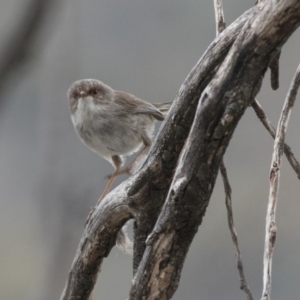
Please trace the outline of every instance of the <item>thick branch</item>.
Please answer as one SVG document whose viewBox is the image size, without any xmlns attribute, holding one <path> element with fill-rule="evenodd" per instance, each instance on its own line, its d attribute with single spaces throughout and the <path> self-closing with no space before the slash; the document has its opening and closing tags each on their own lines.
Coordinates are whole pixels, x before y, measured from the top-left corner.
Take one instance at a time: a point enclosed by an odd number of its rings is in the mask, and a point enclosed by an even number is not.
<svg viewBox="0 0 300 300">
<path fill-rule="evenodd" d="M 107 196 L 96 209 L 96 214 L 101 214 L 102 218 L 94 218 L 90 220 L 85 229 L 75 256 L 68 278 L 67 283 L 63 292 L 61 299 L 91 299 L 91 292 L 96 281 L 98 273 L 100 270 L 102 261 L 104 257 L 107 257 L 111 249 L 115 244 L 116 237 L 123 224 L 132 216 L 128 206 L 123 204 L 125 195 L 124 195 L 122 190 L 118 189 L 114 191 L 114 200 L 112 204 Z"/>
<path fill-rule="evenodd" d="M 247 107 L 250 105 L 260 88 L 262 78 L 276 50 L 283 44 L 299 25 L 300 19 L 300 1 L 268 1 L 259 3 L 256 7 L 256 12 L 243 29 L 224 62 L 213 79 L 203 93 L 198 105 L 195 119 L 181 155 L 167 199 L 152 233 L 148 238 L 146 251 L 136 274 L 129 299 L 170 299 L 177 288 L 184 260 L 191 242 L 202 220 L 214 186 L 221 160 L 236 126 Z"/>
<path fill-rule="evenodd" d="M 158 136 L 142 169 L 112 192 L 97 207 L 85 232 L 73 263 L 69 278 L 62 299 L 78 298 L 89 299 L 103 259 L 109 252 L 117 232 L 126 220 L 134 215 L 140 228 L 147 227 L 145 220 L 157 215 L 167 193 L 178 158 L 194 115 L 194 107 L 202 94 L 195 121 L 181 157 L 167 202 L 163 209 L 154 233 L 151 237 L 135 277 L 131 293 L 131 299 L 169 299 L 176 289 L 185 255 L 199 224 L 200 224 L 213 188 L 220 161 L 235 127 L 242 114 L 258 91 L 262 76 L 267 68 L 273 49 L 282 45 L 297 26 L 299 21 L 299 4 L 293 1 L 272 7 L 272 1 L 261 6 L 256 16 L 251 16 L 248 26 L 243 30 L 239 27 L 242 21 L 234 26 L 242 33 L 231 53 L 204 93 L 202 91 L 213 75 L 218 65 L 226 54 L 235 36 L 228 36 L 229 30 L 225 30 L 218 40 L 225 42 L 221 47 L 214 43 L 189 75 L 182 87 L 170 114 Z"/>
<path fill-rule="evenodd" d="M 161 168 L 167 170 L 173 167 L 172 172 L 176 166 L 178 156 L 184 143 L 193 120 L 197 103 L 202 92 L 215 73 L 220 63 L 225 57 L 238 33 L 239 33 L 252 11 L 252 9 L 245 13 L 232 24 L 228 28 L 223 34 L 212 43 L 185 80 L 180 89 L 179 95 L 175 100 L 175 108 L 169 115 L 164 128 L 162 127 L 154 143 L 154 147 L 149 153 L 148 158 L 152 160 L 165 161 L 166 166 L 161 165 Z M 138 225 L 135 229 L 135 233 L 137 245 L 135 245 L 133 266 L 135 271 L 139 264 L 143 254 L 145 246 L 145 241 L 140 237 L 144 236 L 146 238 L 152 230 L 158 215 L 160 209 L 167 194 L 168 189 L 165 189 L 161 195 L 156 191 L 158 197 L 162 199 L 156 207 L 156 210 L 149 214 L 148 206 L 142 205 L 138 218 Z M 159 178 L 151 177 L 154 182 L 165 182 L 167 178 L 170 184 L 171 180 L 170 173 L 163 172 Z M 144 203 L 150 203 L 148 198 Z M 145 178 L 145 180 L 150 180 L 150 178 Z M 156 203 L 159 201 L 152 199 Z M 169 121 L 172 117 L 172 122 Z"/>
<path fill-rule="evenodd" d="M 138 228 L 146 233 L 153 226 L 157 216 L 167 194 L 177 162 L 179 156 L 194 118 L 195 108 L 202 92 L 215 73 L 218 67 L 228 52 L 238 34 L 248 18 L 252 13 L 252 8 L 232 24 L 212 43 L 188 76 L 183 84 L 168 116 L 156 138 L 145 162 L 139 171 L 106 196 L 95 210 L 88 225 L 85 230 L 72 265 L 68 280 L 61 298 L 65 300 L 78 297 L 83 300 L 90 299 L 103 259 L 110 251 L 110 242 L 115 236 L 111 237 L 103 227 L 108 221 L 110 232 L 113 236 L 119 230 L 126 220 L 133 215 L 136 219 Z M 112 210 L 116 215 L 113 222 L 107 219 L 109 214 L 103 212 Z M 123 207 L 124 211 L 115 209 L 116 206 Z M 87 242 L 90 247 L 83 247 Z M 98 253 L 96 260 L 94 254 Z M 132 215 L 128 213 L 128 207 Z M 138 260 L 136 266 L 140 265 Z"/>
<path fill-rule="evenodd" d="M 231 196 L 232 192 L 231 187 L 229 182 L 225 165 L 224 160 L 222 160 L 220 167 L 220 171 L 222 178 L 224 186 L 225 196 L 225 201 L 227 213 L 228 224 L 234 246 L 237 259 L 237 266 L 240 278 L 240 288 L 245 291 L 247 296 L 248 300 L 253 300 L 253 297 L 249 288 L 245 277 L 242 259 L 238 241 L 238 238 L 236 230 L 234 226 L 233 213 Z M 223 23 L 225 28 L 224 18 L 224 14 L 223 9 L 222 0 L 214 0 L 215 8 L 215 15 L 217 22 L 216 21 L 217 27 L 217 35 L 221 33 L 223 30 L 222 26 L 217 24 Z"/>
</svg>

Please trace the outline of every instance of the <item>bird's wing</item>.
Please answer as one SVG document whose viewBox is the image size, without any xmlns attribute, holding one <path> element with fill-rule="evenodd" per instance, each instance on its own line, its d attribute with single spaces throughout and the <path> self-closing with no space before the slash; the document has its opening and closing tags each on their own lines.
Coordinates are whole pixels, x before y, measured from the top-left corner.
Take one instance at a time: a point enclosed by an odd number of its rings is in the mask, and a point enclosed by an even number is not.
<svg viewBox="0 0 300 300">
<path fill-rule="evenodd" d="M 173 102 L 167 102 L 165 103 L 153 103 L 153 107 L 154 105 L 165 117 L 168 112 Z"/>
<path fill-rule="evenodd" d="M 140 99 L 133 95 L 123 92 L 116 92 L 115 98 L 115 102 L 118 104 L 122 105 L 123 110 L 124 108 L 124 113 L 131 114 L 144 114 L 149 115 L 160 121 L 164 120 L 164 114 L 157 108 L 152 104 Z"/>
</svg>

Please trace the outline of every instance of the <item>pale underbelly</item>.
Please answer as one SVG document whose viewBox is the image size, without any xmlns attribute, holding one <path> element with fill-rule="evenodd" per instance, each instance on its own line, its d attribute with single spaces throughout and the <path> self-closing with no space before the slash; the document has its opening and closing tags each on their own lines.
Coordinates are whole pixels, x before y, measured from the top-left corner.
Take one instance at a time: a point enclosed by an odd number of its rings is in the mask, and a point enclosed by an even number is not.
<svg viewBox="0 0 300 300">
<path fill-rule="evenodd" d="M 96 134 L 92 134 L 88 132 L 84 132 L 81 130 L 76 130 L 79 136 L 83 143 L 84 143 L 93 151 L 97 153 L 101 156 L 107 159 L 114 155 L 130 155 L 137 151 L 141 148 L 142 144 L 142 140 L 141 136 L 134 134 L 131 135 L 127 133 L 126 136 L 116 136 Z"/>
</svg>

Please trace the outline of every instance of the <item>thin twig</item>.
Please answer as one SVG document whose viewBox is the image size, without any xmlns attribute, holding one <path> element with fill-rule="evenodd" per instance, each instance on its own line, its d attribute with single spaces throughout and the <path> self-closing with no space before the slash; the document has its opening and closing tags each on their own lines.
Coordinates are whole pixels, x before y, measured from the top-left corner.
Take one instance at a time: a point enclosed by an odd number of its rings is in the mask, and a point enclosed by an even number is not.
<svg viewBox="0 0 300 300">
<path fill-rule="evenodd" d="M 255 99 L 252 104 L 252 108 L 253 108 L 256 114 L 264 126 L 270 134 L 274 140 L 276 132 L 276 131 L 267 117 L 263 108 L 259 102 Z M 300 164 L 296 158 L 295 157 L 289 146 L 285 143 L 284 144 L 284 152 L 291 166 L 294 170 L 297 175 L 298 179 L 300 179 Z"/>
<path fill-rule="evenodd" d="M 231 193 L 232 193 L 231 187 L 228 179 L 227 174 L 226 168 L 223 159 L 220 165 L 220 171 L 223 181 L 225 193 L 225 200 L 227 212 L 228 225 L 230 230 L 231 235 L 235 250 L 235 252 L 237 259 L 237 266 L 239 274 L 240 280 L 240 289 L 241 289 L 246 293 L 247 297 L 248 300 L 253 300 L 253 297 L 249 288 L 245 277 L 243 265 L 241 257 L 241 255 L 238 242 L 238 238 L 236 230 L 234 226 L 233 214 L 232 205 Z"/>
<path fill-rule="evenodd" d="M 229 182 L 225 165 L 223 159 L 222 160 L 220 166 L 220 170 L 224 185 L 225 195 L 225 201 L 227 212 L 228 224 L 234 246 L 237 259 L 237 266 L 239 274 L 240 280 L 240 287 L 246 294 L 248 300 L 253 300 L 253 297 L 249 288 L 246 280 L 238 242 L 238 238 L 236 230 L 234 226 L 233 214 L 232 205 L 231 195 L 232 191 Z M 222 0 L 214 0 L 214 4 L 216 23 L 217 37 L 225 28 L 224 14 L 223 9 Z"/>
<path fill-rule="evenodd" d="M 214 0 L 214 9 L 215 13 L 216 29 L 216 35 L 218 36 L 226 27 L 225 19 L 224 16 L 222 0 Z"/>
<path fill-rule="evenodd" d="M 278 200 L 278 195 L 280 174 L 281 158 L 283 153 L 285 136 L 291 110 L 295 102 L 297 93 L 300 83 L 300 64 L 297 69 L 285 101 L 278 124 L 274 145 L 274 150 L 271 164 L 270 177 L 270 185 L 269 200 L 266 219 L 266 231 L 265 240 L 264 259 L 263 282 L 263 287 L 262 300 L 270 300 L 271 283 L 272 259 L 276 237 L 277 231 L 275 221 L 276 211 L 276 207 Z"/>
</svg>

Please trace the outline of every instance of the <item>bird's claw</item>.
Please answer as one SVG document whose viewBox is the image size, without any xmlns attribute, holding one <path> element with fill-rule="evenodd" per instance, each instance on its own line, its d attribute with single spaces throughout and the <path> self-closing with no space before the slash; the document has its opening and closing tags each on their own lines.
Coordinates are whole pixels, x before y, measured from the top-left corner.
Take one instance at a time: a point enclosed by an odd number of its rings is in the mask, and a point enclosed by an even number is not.
<svg viewBox="0 0 300 300">
<path fill-rule="evenodd" d="M 131 168 L 129 167 L 127 167 L 123 169 L 115 172 L 111 174 L 106 175 L 104 178 L 104 179 L 108 179 L 108 180 L 112 178 L 113 177 L 114 177 L 125 174 L 132 175 L 131 170 Z"/>
</svg>

